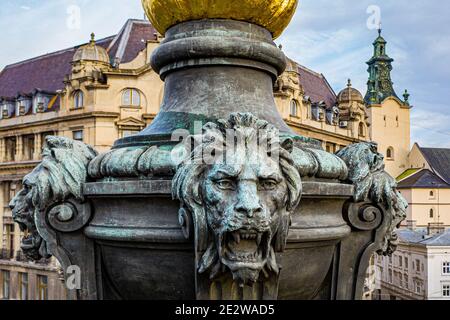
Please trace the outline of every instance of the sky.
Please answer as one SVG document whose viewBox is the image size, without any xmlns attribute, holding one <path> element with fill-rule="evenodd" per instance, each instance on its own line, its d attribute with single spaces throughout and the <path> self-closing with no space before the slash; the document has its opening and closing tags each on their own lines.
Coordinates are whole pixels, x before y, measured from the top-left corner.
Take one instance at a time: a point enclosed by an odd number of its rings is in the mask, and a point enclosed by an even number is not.
<svg viewBox="0 0 450 320">
<path fill-rule="evenodd" d="M 353 86 L 365 94 L 368 74 L 366 62 L 372 55 L 372 43 L 377 35 L 377 28 L 381 22 L 384 38 L 388 41 L 387 52 L 394 60 L 392 76 L 395 90 L 400 97 L 406 88 L 411 95 L 410 101 L 413 106 L 411 117 L 412 143 L 416 142 L 425 147 L 450 147 L 450 23 L 450 1 L 429 0 L 300 0 L 300 4 L 290 25 L 276 42 L 282 44 L 284 52 L 291 58 L 311 69 L 324 74 L 336 93 L 345 87 L 348 78 L 352 79 Z M 3 0 L 0 9 L 0 27 L 1 33 L 0 70 L 6 65 L 39 55 L 77 45 L 88 41 L 91 32 L 95 32 L 97 38 L 106 37 L 117 33 L 128 18 L 144 18 L 140 0 Z"/>
</svg>

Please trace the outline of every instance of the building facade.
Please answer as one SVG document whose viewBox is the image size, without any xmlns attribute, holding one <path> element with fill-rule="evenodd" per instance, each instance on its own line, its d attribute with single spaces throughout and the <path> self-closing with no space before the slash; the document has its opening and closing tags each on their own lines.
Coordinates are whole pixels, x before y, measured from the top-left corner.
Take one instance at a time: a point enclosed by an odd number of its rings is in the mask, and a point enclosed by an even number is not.
<svg viewBox="0 0 450 320">
<path fill-rule="evenodd" d="M 65 299 L 65 289 L 60 279 L 57 262 L 53 260 L 36 263 L 27 262 L 20 250 L 20 240 L 23 235 L 18 226 L 13 223 L 9 202 L 21 188 L 21 179 L 40 162 L 40 155 L 46 135 L 59 135 L 83 141 L 91 145 L 100 152 L 108 151 L 116 139 L 135 134 L 150 124 L 158 112 L 163 95 L 164 85 L 149 63 L 151 55 L 162 39 L 147 20 L 129 20 L 117 35 L 96 41 L 93 34 L 90 43 L 48 54 L 7 66 L 0 74 L 0 233 L 2 253 L 0 257 L 0 298 L 11 299 Z M 350 144 L 362 141 L 375 140 L 392 165 L 387 167 L 394 176 L 403 165 L 403 148 L 409 149 L 409 102 L 398 99 L 394 92 L 382 93 L 382 99 L 365 101 L 362 94 L 352 87 L 350 80 L 345 88 L 336 95 L 324 76 L 288 59 L 288 67 L 274 84 L 274 96 L 279 111 L 286 123 L 298 134 L 319 140 L 326 151 L 335 152 Z M 378 69 L 370 67 L 370 81 L 377 83 Z M 369 85 L 371 93 L 382 88 Z M 375 53 L 373 61 L 383 58 Z M 28 287 L 26 296 L 23 288 Z"/>
<path fill-rule="evenodd" d="M 377 276 L 377 288 L 373 296 L 374 299 L 386 300 L 450 300 L 450 231 L 444 231 L 443 229 L 427 228 L 420 229 L 403 229 L 398 232 L 400 241 L 397 251 L 391 257 L 375 256 L 375 273 Z"/>
<path fill-rule="evenodd" d="M 405 171 L 402 175 L 398 177 L 398 187 L 403 196 L 407 199 L 409 206 L 407 210 L 407 220 L 403 222 L 403 226 L 410 224 L 419 227 L 426 227 L 430 224 L 438 224 L 446 228 L 450 228 L 450 149 L 440 148 L 422 148 L 416 143 L 413 147 L 409 155 L 409 169 Z"/>
</svg>

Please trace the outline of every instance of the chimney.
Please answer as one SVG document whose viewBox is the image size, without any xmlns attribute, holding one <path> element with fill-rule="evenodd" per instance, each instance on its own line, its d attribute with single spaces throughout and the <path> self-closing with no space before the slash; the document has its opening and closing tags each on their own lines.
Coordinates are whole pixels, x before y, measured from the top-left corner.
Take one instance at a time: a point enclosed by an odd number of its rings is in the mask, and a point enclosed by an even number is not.
<svg viewBox="0 0 450 320">
<path fill-rule="evenodd" d="M 444 223 L 442 222 L 438 222 L 440 223 L 428 223 L 427 231 L 428 235 L 432 236 L 432 235 L 444 233 L 445 231 Z"/>
<path fill-rule="evenodd" d="M 415 230 L 417 226 L 417 221 L 415 220 L 407 220 L 407 228 L 411 230 Z"/>
</svg>

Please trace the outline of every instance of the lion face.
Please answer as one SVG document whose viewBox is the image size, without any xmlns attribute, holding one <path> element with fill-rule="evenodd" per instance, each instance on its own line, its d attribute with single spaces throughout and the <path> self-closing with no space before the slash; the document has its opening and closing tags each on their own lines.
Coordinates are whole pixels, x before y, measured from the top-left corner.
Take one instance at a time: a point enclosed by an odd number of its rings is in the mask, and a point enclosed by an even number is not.
<svg viewBox="0 0 450 320">
<path fill-rule="evenodd" d="M 256 282 L 260 272 L 269 261 L 272 266 L 275 258 L 272 246 L 272 241 L 280 223 L 282 212 L 286 208 L 288 195 L 287 185 L 279 164 L 266 154 L 251 149 L 247 149 L 233 155 L 227 162 L 213 165 L 205 172 L 205 179 L 203 185 L 204 202 L 208 225 L 214 236 L 214 241 L 220 262 L 231 270 L 234 279 L 242 283 Z"/>
<path fill-rule="evenodd" d="M 267 278 L 272 273 L 278 274 L 279 270 L 275 252 L 282 252 L 286 244 L 289 228 L 290 214 L 298 205 L 302 194 L 301 177 L 293 162 L 291 154 L 293 147 L 293 139 L 285 138 L 281 142 L 278 130 L 265 121 L 259 119 L 249 113 L 232 113 L 228 120 L 219 119 L 217 123 L 207 123 L 203 128 L 202 135 L 190 137 L 199 143 L 193 150 L 185 153 L 187 157 L 180 163 L 172 183 L 172 195 L 181 202 L 180 221 L 185 227 L 185 208 L 192 214 L 195 236 L 195 243 L 198 254 L 198 273 L 209 271 L 209 278 L 213 279 L 230 270 L 234 280 L 242 286 L 258 281 L 261 271 Z M 190 146 L 189 139 L 185 146 Z"/>
<path fill-rule="evenodd" d="M 34 227 L 34 222 L 33 218 L 34 212 L 34 207 L 32 201 L 32 186 L 25 181 L 23 187 L 11 201 L 9 205 L 12 211 L 12 216 L 14 220 L 20 227 L 21 231 L 32 230 Z"/>
</svg>

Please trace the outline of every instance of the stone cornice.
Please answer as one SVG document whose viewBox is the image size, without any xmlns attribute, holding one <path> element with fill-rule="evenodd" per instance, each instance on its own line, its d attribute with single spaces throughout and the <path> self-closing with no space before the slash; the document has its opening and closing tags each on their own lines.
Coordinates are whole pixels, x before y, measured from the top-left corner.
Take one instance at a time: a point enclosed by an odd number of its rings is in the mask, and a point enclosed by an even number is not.
<svg viewBox="0 0 450 320">
<path fill-rule="evenodd" d="M 18 129 L 29 129 L 34 126 L 48 125 L 67 121 L 74 120 L 90 118 L 116 118 L 120 116 L 120 113 L 116 112 L 92 111 L 94 112 L 88 112 L 80 114 L 76 114 L 72 115 L 70 114 L 62 116 L 55 116 L 54 118 L 39 120 L 41 121 L 32 122 L 32 121 L 24 123 L 17 124 L 6 126 L 0 126 L 0 132 L 3 132 Z"/>
<path fill-rule="evenodd" d="M 310 131 L 316 133 L 322 134 L 345 140 L 352 143 L 355 143 L 363 141 L 356 138 L 349 137 L 338 133 L 336 133 L 311 126 L 305 124 L 293 122 L 288 119 L 284 119 L 287 124 L 294 127 Z"/>
</svg>

